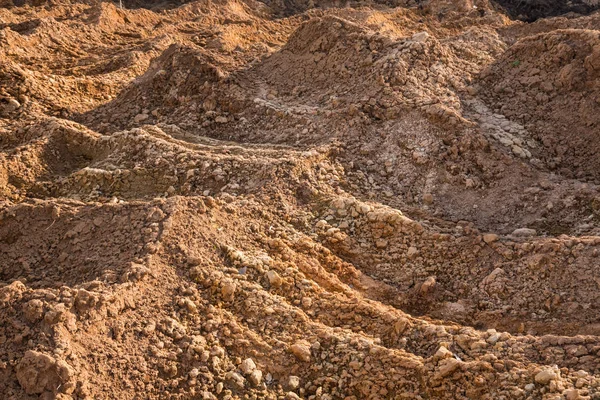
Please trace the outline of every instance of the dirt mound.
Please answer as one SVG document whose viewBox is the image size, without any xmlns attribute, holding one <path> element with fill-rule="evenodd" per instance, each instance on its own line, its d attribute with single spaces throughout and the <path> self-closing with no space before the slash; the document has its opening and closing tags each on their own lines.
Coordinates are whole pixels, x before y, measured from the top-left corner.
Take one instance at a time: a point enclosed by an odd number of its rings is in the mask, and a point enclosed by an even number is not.
<svg viewBox="0 0 600 400">
<path fill-rule="evenodd" d="M 600 4 L 595 0 L 577 0 L 573 1 L 561 0 L 496 0 L 497 3 L 507 10 L 512 17 L 531 22 L 543 18 L 551 17 L 569 13 L 573 13 L 585 15 L 591 13 L 600 8 Z"/>
<path fill-rule="evenodd" d="M 560 30 L 554 32 L 528 37 L 515 44 L 495 63 L 481 74 L 485 97 L 492 106 L 508 117 L 525 124 L 541 146 L 540 157 L 548 167 L 566 176 L 588 179 L 599 183 L 599 165 L 595 150 L 600 144 L 600 137 L 595 130 L 600 122 L 598 115 L 600 90 L 598 78 L 600 71 L 600 44 L 598 32 L 589 30 Z"/>
<path fill-rule="evenodd" d="M 111 3 L 70 2 L 0 8 L 0 310 L 0 394 L 9 399 L 361 399 L 600 399 L 600 340 L 598 258 L 600 251 L 600 191 L 596 153 L 597 48 L 596 16 L 546 19 L 530 24 L 512 22 L 484 0 L 439 0 L 399 3 L 200 1 L 186 3 L 126 2 L 124 10 Z"/>
</svg>

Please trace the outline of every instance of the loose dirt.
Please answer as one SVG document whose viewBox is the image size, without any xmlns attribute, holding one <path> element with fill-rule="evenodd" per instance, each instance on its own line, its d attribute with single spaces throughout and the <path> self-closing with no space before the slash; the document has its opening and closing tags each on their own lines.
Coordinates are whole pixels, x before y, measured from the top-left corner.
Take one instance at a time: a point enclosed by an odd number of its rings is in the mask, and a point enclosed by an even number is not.
<svg viewBox="0 0 600 400">
<path fill-rule="evenodd" d="M 219 0 L 186 2 L 123 1 L 124 7 L 108 2 L 0 1 L 0 399 L 555 399 L 600 399 L 600 15 L 594 2 L 548 3 L 475 0 L 385 1 L 351 2 Z"/>
</svg>

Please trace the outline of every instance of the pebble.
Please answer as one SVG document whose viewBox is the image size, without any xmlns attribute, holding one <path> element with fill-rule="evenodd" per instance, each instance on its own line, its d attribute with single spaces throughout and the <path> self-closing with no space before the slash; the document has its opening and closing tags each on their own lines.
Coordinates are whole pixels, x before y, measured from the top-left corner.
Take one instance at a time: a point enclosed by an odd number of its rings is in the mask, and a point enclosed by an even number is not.
<svg viewBox="0 0 600 400">
<path fill-rule="evenodd" d="M 300 378 L 297 376 L 291 375 L 283 382 L 283 386 L 285 390 L 292 391 L 296 390 L 300 385 Z"/>
<path fill-rule="evenodd" d="M 483 241 L 488 244 L 494 242 L 498 240 L 498 235 L 492 233 L 488 233 L 483 235 Z"/>
<path fill-rule="evenodd" d="M 411 38 L 412 41 L 417 42 L 422 42 L 426 41 L 429 37 L 429 35 L 427 32 L 423 31 L 421 32 L 415 33 Z"/>
<path fill-rule="evenodd" d="M 235 293 L 236 287 L 235 283 L 231 282 L 227 282 L 222 286 L 221 291 L 221 293 L 224 300 L 229 301 L 233 301 L 235 297 Z"/>
<path fill-rule="evenodd" d="M 280 275 L 276 272 L 272 270 L 270 270 L 266 272 L 267 279 L 268 279 L 271 286 L 276 288 L 281 286 L 283 284 L 283 280 Z"/>
<path fill-rule="evenodd" d="M 300 341 L 290 346 L 290 350 L 298 360 L 305 362 L 309 362 L 311 357 L 310 345 L 304 341 Z"/>
<path fill-rule="evenodd" d="M 239 367 L 242 372 L 246 375 L 248 375 L 255 371 L 257 368 L 255 363 L 254 362 L 251 358 L 247 358 L 241 363 Z"/>
<path fill-rule="evenodd" d="M 515 229 L 512 233 L 512 236 L 519 237 L 529 237 L 536 236 L 537 233 L 536 230 L 528 228 L 517 228 L 519 229 Z"/>
<path fill-rule="evenodd" d="M 236 372 L 232 371 L 230 371 L 225 375 L 225 379 L 229 385 L 235 389 L 241 390 L 244 389 L 246 379 L 241 375 Z"/>
<path fill-rule="evenodd" d="M 545 369 L 535 375 L 535 382 L 541 384 L 546 385 L 552 381 L 553 380 L 557 378 L 557 375 L 555 371 L 551 369 Z"/>
</svg>

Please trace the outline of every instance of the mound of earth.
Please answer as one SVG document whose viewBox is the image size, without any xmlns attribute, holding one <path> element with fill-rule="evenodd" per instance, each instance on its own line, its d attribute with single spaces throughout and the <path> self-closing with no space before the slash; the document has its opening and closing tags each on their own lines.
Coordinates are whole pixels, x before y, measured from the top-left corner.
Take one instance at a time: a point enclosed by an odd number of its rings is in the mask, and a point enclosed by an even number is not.
<svg viewBox="0 0 600 400">
<path fill-rule="evenodd" d="M 560 170 L 561 175 L 586 179 L 600 183 L 600 165 L 596 156 L 596 150 L 600 145 L 600 137 L 598 133 L 600 104 L 600 37 L 597 30 L 567 29 L 527 37 L 513 45 L 504 55 L 481 74 L 484 97 L 503 114 L 526 125 L 535 140 L 541 144 L 540 157 L 552 170 Z"/>
<path fill-rule="evenodd" d="M 0 396 L 9 399 L 432 399 L 600 399 L 600 321 L 599 316 L 600 192 L 597 126 L 599 41 L 596 15 L 538 19 L 535 23 L 514 22 L 487 0 L 334 2 L 226 0 L 158 3 L 137 0 L 123 4 L 78 2 L 4 4 L 0 5 Z"/>
<path fill-rule="evenodd" d="M 573 13 L 585 15 L 595 11 L 600 7 L 600 3 L 596 0 L 494 0 L 500 5 L 505 8 L 512 17 L 531 22 L 541 18 L 553 17 L 569 13 Z"/>
</svg>

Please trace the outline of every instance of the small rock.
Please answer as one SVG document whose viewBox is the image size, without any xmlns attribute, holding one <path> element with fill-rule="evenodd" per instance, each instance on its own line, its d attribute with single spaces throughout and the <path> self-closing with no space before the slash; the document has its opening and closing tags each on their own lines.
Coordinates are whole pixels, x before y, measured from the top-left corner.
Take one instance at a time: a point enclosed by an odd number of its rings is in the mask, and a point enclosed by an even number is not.
<svg viewBox="0 0 600 400">
<path fill-rule="evenodd" d="M 412 41 L 417 42 L 422 42 L 426 41 L 429 37 L 429 35 L 427 32 L 423 31 L 421 32 L 415 33 L 411 38 Z"/>
<path fill-rule="evenodd" d="M 6 104 L 3 105 L 2 110 L 3 112 L 8 113 L 12 112 L 18 109 L 21 105 L 16 99 L 10 98 L 9 98 Z"/>
<path fill-rule="evenodd" d="M 549 383 L 553 380 L 557 378 L 557 375 L 555 371 L 551 369 L 545 369 L 535 375 L 535 382 L 541 384 L 545 385 Z"/>
<path fill-rule="evenodd" d="M 576 389 L 568 389 L 563 392 L 564 396 L 565 394 L 566 400 L 578 400 L 580 399 L 580 395 L 578 390 Z"/>
<path fill-rule="evenodd" d="M 537 233 L 536 230 L 528 228 L 517 228 L 519 229 L 515 229 L 512 233 L 512 236 L 519 237 L 529 237 L 536 236 Z"/>
<path fill-rule="evenodd" d="M 248 379 L 253 385 L 257 386 L 262 382 L 262 378 L 263 374 L 261 370 L 256 369 L 249 375 Z"/>
<path fill-rule="evenodd" d="M 423 203 L 428 205 L 432 204 L 434 199 L 432 194 L 430 193 L 427 193 L 423 194 Z"/>
<path fill-rule="evenodd" d="M 149 117 L 149 115 L 144 113 L 140 113 L 142 114 L 137 114 L 134 118 L 134 122 L 139 123 L 144 121 L 148 119 Z"/>
<path fill-rule="evenodd" d="M 498 240 L 498 235 L 492 233 L 488 233 L 483 235 L 483 241 L 488 244 L 491 243 L 492 243 Z"/>
<path fill-rule="evenodd" d="M 283 280 L 279 274 L 276 271 L 270 270 L 266 272 L 266 275 L 268 279 L 271 286 L 276 288 L 281 286 L 283 284 Z"/>
<path fill-rule="evenodd" d="M 412 259 L 413 258 L 418 254 L 418 251 L 416 247 L 410 246 L 408 249 L 407 254 L 406 254 L 408 258 Z"/>
<path fill-rule="evenodd" d="M 225 375 L 225 379 L 226 381 L 232 389 L 235 389 L 240 390 L 244 389 L 246 379 L 241 375 L 236 372 L 232 371 L 230 371 Z"/>
<path fill-rule="evenodd" d="M 462 362 L 454 358 L 448 358 L 441 362 L 440 365 L 441 365 L 438 374 L 439 377 L 445 377 L 451 374 L 455 371 L 461 366 Z"/>
<path fill-rule="evenodd" d="M 444 346 L 440 346 L 440 347 L 436 353 L 434 355 L 434 359 L 436 360 L 440 360 L 453 357 L 453 353 Z"/>
<path fill-rule="evenodd" d="M 251 358 L 247 358 L 240 364 L 239 369 L 246 375 L 248 375 L 255 371 L 257 367 L 253 360 Z"/>
<path fill-rule="evenodd" d="M 420 290 L 421 294 L 427 294 L 433 291 L 434 288 L 436 284 L 436 280 L 434 276 L 429 276 L 421 285 Z"/>
<path fill-rule="evenodd" d="M 283 386 L 285 390 L 289 391 L 293 391 L 297 389 L 300 385 L 300 378 L 297 376 L 291 375 L 283 382 Z"/>
<path fill-rule="evenodd" d="M 235 293 L 236 287 L 235 283 L 231 282 L 227 282 L 222 286 L 221 291 L 221 293 L 224 300 L 229 301 L 233 301 L 235 297 Z"/>
<path fill-rule="evenodd" d="M 304 341 L 300 341 L 290 346 L 290 350 L 298 360 L 305 362 L 309 362 L 311 357 L 310 345 L 306 342 Z"/>
</svg>

